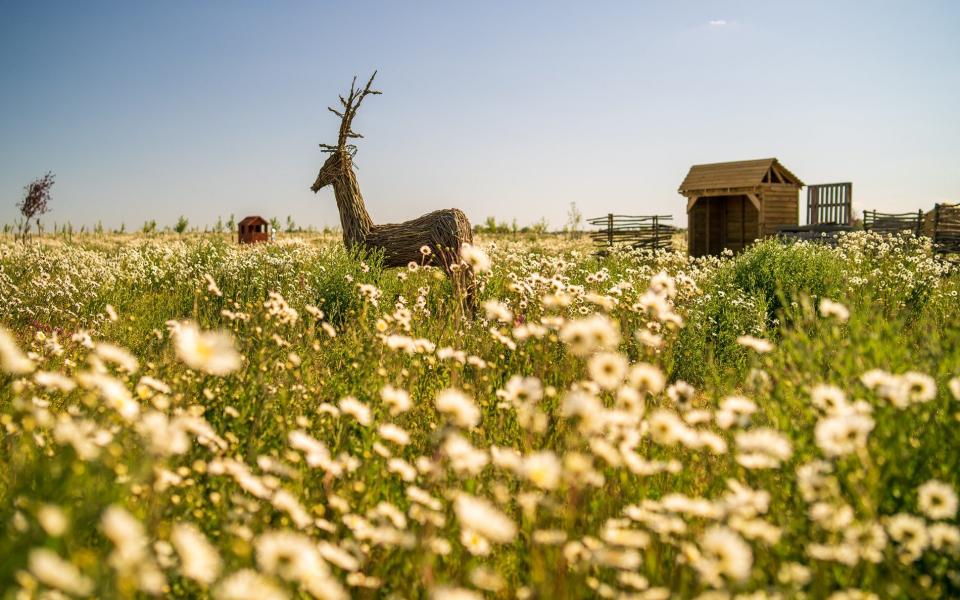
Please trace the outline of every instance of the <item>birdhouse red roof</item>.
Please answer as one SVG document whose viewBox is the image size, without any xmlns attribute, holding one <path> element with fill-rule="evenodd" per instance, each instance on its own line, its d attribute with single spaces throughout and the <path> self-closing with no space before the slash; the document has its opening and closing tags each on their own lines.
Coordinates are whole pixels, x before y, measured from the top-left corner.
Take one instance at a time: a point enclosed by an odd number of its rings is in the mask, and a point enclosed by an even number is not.
<svg viewBox="0 0 960 600">
<path fill-rule="evenodd" d="M 247 216 L 239 222 L 239 226 L 260 225 L 266 225 L 270 223 L 262 217 L 257 215 Z"/>
</svg>

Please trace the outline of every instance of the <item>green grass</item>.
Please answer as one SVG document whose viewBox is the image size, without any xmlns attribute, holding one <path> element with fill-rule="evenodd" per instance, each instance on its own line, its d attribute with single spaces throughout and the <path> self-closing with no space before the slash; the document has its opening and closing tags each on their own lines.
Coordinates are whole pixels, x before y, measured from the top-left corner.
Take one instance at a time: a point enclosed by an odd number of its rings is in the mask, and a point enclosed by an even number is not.
<svg viewBox="0 0 960 600">
<path fill-rule="evenodd" d="M 934 259 L 922 242 L 857 234 L 833 248 L 760 242 L 736 257 L 691 261 L 682 255 L 617 252 L 598 261 L 583 243 L 555 238 L 512 240 L 493 236 L 483 242 L 495 266 L 479 277 L 481 301 L 497 299 L 514 313 L 510 323 L 464 318 L 447 280 L 436 269 L 384 270 L 376 256 L 354 256 L 325 236 L 243 248 L 213 237 L 83 237 L 34 245 L 0 243 L 0 320 L 40 369 L 78 380 L 100 368 L 132 393 L 140 415 L 127 421 L 97 389 L 51 390 L 26 375 L 0 374 L 0 423 L 5 427 L 0 467 L 0 587 L 12 598 L 18 590 L 49 590 L 27 567 L 30 550 L 46 546 L 77 567 L 100 598 L 142 595 L 150 563 L 163 574 L 165 595 L 230 597 L 224 579 L 247 567 L 287 593 L 309 597 L 311 582 L 289 569 L 271 568 L 266 545 L 271 531 L 295 532 L 314 545 L 326 540 L 358 561 L 357 574 L 331 563 L 329 577 L 356 597 L 423 597 L 451 585 L 498 597 L 570 598 L 639 593 L 624 580 L 626 572 L 685 598 L 713 589 L 822 597 L 854 587 L 885 597 L 941 597 L 960 594 L 960 548 L 924 546 L 915 560 L 901 561 L 905 545 L 888 539 L 873 563 L 860 556 L 853 564 L 812 558 L 810 544 L 835 544 L 858 525 L 890 529 L 889 517 L 901 512 L 921 516 L 925 531 L 945 531 L 918 508 L 918 487 L 933 478 L 959 488 L 960 405 L 947 387 L 960 373 L 960 276 Z M 688 417 L 699 440 L 709 431 L 728 447 L 716 453 L 685 443 L 659 444 L 648 429 L 656 411 L 684 412 L 664 391 L 601 390 L 589 377 L 588 358 L 575 356 L 558 337 L 568 323 L 597 312 L 610 316 L 622 335 L 612 350 L 632 362 L 656 365 L 670 382 L 685 381 L 697 388 Z M 862 449 L 835 458 L 825 455 L 813 432 L 826 415 L 810 403 L 817 384 L 835 384 L 875 422 Z M 552 453 L 564 464 L 559 486 L 542 490 L 521 470 L 490 464 L 473 474 L 452 469 L 445 442 L 456 430 L 476 448 Z M 219 377 L 189 368 L 175 350 L 170 321 L 196 321 L 202 330 L 228 330 L 243 360 L 237 371 Z M 716 524 L 749 538 L 743 519 L 761 520 L 780 533 L 777 541 L 747 540 L 753 558 L 744 577 L 709 577 L 705 531 Z M 485 498 L 517 525 L 517 534 L 485 555 L 471 553 L 460 538 L 464 524 L 452 506 L 459 492 Z M 168 545 L 175 523 L 196 523 L 223 560 L 219 582 L 201 583 L 184 576 L 184 559 Z M 898 408 L 865 387 L 860 378 L 868 369 L 929 374 L 937 386 L 933 399 Z M 851 522 L 831 530 L 815 518 L 800 491 L 797 469 L 819 459 L 831 465 L 834 488 L 817 499 L 827 506 L 851 508 Z M 224 443 L 222 448 L 193 432 L 184 453 L 158 453 L 145 423 L 147 416 L 200 417 Z M 100 526 L 103 513 L 111 505 L 122 506 L 143 523 L 148 545 L 135 565 L 110 559 L 116 547 Z M 747 469 L 737 461 L 737 434 L 760 428 L 776 429 L 791 445 L 790 456 L 774 469 Z M 433 403 L 446 388 L 462 389 L 481 410 L 479 427 L 459 429 Z M 668 535 L 657 527 L 671 512 L 659 503 L 672 493 L 707 500 L 722 514 L 707 517 L 676 513 L 684 529 Z M 676 296 L 663 301 L 683 322 L 682 328 L 641 308 L 652 277 L 663 271 L 676 283 Z M 731 480 L 769 494 L 769 505 L 737 520 L 725 500 Z M 79 333 L 126 348 L 140 363 L 134 374 L 93 358 Z M 753 399 L 758 412 L 729 430 L 696 418 L 714 419 L 722 400 L 733 394 Z M 342 473 L 308 464 L 288 436 L 300 429 L 325 444 Z M 513 376 L 538 378 L 545 396 L 533 405 L 506 401 L 504 392 Z M 97 455 L 81 457 L 62 429 L 65 421 L 88 427 Z M 61 507 L 71 524 L 61 536 L 44 531 L 38 516 L 45 504 Z M 330 408 L 349 395 L 366 404 L 372 416 L 369 426 Z M 394 416 L 380 397 L 385 385 L 409 391 L 412 408 Z M 634 549 L 603 534 L 611 527 L 647 532 L 650 543 Z M 295 322 L 284 323 L 264 307 L 273 291 L 299 314 Z M 564 407 L 574 390 L 598 402 L 585 416 L 574 416 Z M 817 314 L 820 299 L 839 301 L 852 313 L 846 322 Z M 809 584 L 786 584 L 777 574 L 793 562 L 809 570 Z M 382 423 L 395 423 L 411 436 L 401 447 L 376 433 Z M 742 334 L 766 338 L 775 349 L 760 355 L 736 343 Z M 420 467 L 411 482 L 391 470 L 387 453 Z M 415 503 L 406 491 L 413 484 L 439 501 L 439 511 Z M 298 513 L 274 496 L 282 488 L 314 522 L 297 524 Z M 400 336 L 427 341 L 416 352 L 389 348 Z M 645 346 L 633 334 L 643 328 L 663 337 L 660 348 Z M 640 523 L 630 506 L 651 508 L 661 516 Z M 257 489 L 223 466 L 245 464 Z M 497 574 L 499 588 L 473 575 L 479 566 Z M 374 303 L 360 294 L 358 284 L 374 285 L 381 293 Z M 640 475 L 629 456 L 663 466 Z M 161 394 L 142 384 L 145 375 L 172 388 Z M 544 543 L 543 530 L 564 532 L 560 545 Z M 560 291 L 569 304 L 544 304 Z M 591 429 L 591 418 L 606 416 L 609 424 Z M 399 510 L 407 523 L 385 516 Z M 956 530 L 956 514 L 942 522 Z M 319 321 L 307 307 L 324 311 Z"/>
</svg>

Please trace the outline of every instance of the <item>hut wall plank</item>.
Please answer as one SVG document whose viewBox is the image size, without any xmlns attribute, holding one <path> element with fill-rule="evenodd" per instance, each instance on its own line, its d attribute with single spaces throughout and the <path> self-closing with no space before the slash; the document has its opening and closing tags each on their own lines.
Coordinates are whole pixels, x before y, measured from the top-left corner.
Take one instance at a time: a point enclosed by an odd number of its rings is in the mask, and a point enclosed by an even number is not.
<svg viewBox="0 0 960 600">
<path fill-rule="evenodd" d="M 799 225 L 799 192 L 785 192 L 777 190 L 764 194 L 766 219 L 763 225 L 763 235 L 775 235 L 781 227 L 794 226 Z"/>
<path fill-rule="evenodd" d="M 722 208 L 722 199 L 718 198 L 711 198 L 708 205 L 707 218 L 707 224 L 706 245 L 708 254 L 719 254 L 723 247 L 723 226 L 724 220 Z"/>
</svg>

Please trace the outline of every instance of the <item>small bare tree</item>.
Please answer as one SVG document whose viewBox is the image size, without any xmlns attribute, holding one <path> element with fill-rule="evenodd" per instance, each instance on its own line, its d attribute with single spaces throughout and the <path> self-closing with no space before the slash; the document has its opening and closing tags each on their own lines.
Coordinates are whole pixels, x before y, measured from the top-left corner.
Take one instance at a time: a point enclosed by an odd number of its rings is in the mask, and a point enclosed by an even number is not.
<svg viewBox="0 0 960 600">
<path fill-rule="evenodd" d="M 38 234 L 40 233 L 40 216 L 50 211 L 49 202 L 51 198 L 51 189 L 54 182 L 54 176 L 53 172 L 47 172 L 44 176 L 35 180 L 24 188 L 25 192 L 24 198 L 16 205 L 22 216 L 22 220 L 18 224 L 20 231 L 21 240 L 25 242 L 28 237 L 32 220 L 36 223 Z"/>
<path fill-rule="evenodd" d="M 571 237 L 577 237 L 579 233 L 579 229 L 582 221 L 582 214 L 576 204 L 576 202 L 571 202 L 567 214 L 567 227 Z"/>
</svg>

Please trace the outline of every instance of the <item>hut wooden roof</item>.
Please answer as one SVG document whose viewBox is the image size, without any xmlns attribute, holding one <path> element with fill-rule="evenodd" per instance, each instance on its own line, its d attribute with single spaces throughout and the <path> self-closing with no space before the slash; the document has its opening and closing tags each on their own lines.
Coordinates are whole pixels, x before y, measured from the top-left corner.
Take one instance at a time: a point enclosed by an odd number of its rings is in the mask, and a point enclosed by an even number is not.
<svg viewBox="0 0 960 600">
<path fill-rule="evenodd" d="M 761 159 L 696 165 L 692 166 L 678 191 L 682 194 L 700 191 L 723 189 L 755 188 L 767 184 L 785 184 L 803 186 L 803 182 L 779 163 L 776 158 Z"/>
<path fill-rule="evenodd" d="M 244 226 L 258 224 L 269 224 L 269 222 L 262 217 L 257 215 L 248 216 L 241 220 L 238 224 Z"/>
</svg>

